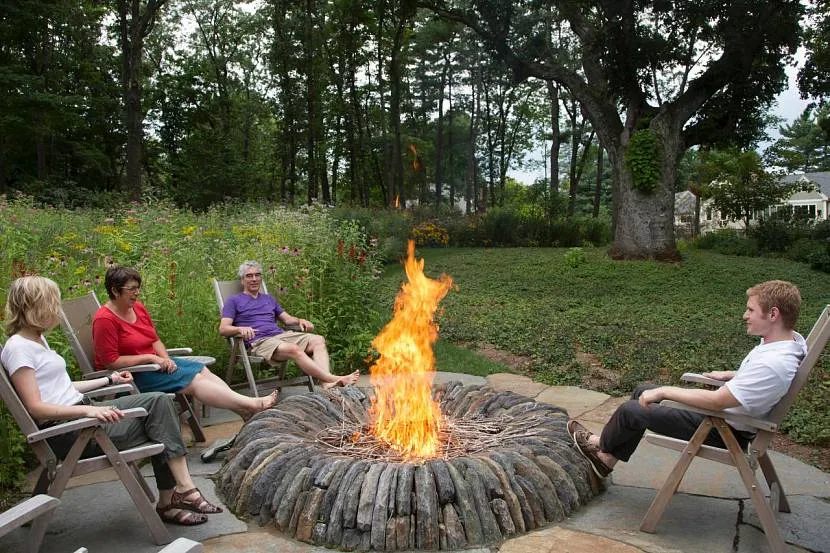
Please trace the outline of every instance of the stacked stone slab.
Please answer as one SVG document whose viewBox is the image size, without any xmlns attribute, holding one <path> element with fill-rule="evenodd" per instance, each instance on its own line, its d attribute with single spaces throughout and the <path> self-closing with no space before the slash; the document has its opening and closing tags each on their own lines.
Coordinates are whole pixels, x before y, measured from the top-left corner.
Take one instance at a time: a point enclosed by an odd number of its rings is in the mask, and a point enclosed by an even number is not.
<svg viewBox="0 0 830 553">
<path fill-rule="evenodd" d="M 567 412 L 514 393 L 450 382 L 434 388 L 433 395 L 449 419 L 498 420 L 501 427 L 527 430 L 521 436 L 500 441 L 498 447 L 448 459 L 433 459 L 418 463 L 391 462 L 349 457 L 316 439 L 322 430 L 345 423 L 366 425 L 370 403 L 363 391 L 350 387 L 288 397 L 275 408 L 260 413 L 243 427 L 217 476 L 217 489 L 238 516 L 258 517 L 260 524 L 272 524 L 289 536 L 310 544 L 348 550 L 451 550 L 497 544 L 505 539 L 561 520 L 593 497 L 589 466 L 574 448 L 566 429 Z"/>
</svg>

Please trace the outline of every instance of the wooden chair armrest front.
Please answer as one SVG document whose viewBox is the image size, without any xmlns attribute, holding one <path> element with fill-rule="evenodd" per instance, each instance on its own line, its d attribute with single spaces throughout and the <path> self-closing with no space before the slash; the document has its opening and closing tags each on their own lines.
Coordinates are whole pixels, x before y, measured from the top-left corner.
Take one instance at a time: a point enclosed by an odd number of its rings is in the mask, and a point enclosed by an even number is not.
<svg viewBox="0 0 830 553">
<path fill-rule="evenodd" d="M 726 381 L 710 378 L 697 373 L 684 373 L 681 377 L 682 381 L 701 384 L 708 385 L 716 387 L 722 387 L 726 382 Z"/>
<path fill-rule="evenodd" d="M 725 412 L 726 411 L 717 411 L 709 410 L 692 406 L 671 400 L 663 400 L 660 405 L 687 411 L 694 412 L 709 416 L 723 419 L 727 419 L 765 431 L 773 432 L 777 431 L 778 425 L 770 421 L 755 418 L 743 415 Z"/>
<path fill-rule="evenodd" d="M 81 430 L 85 428 L 106 424 L 96 418 L 90 417 L 82 417 L 46 428 L 27 435 L 27 443 L 33 443 L 44 440 L 51 437 L 61 435 L 69 432 Z M 120 420 L 135 418 L 145 417 L 147 413 L 146 409 L 142 408 L 130 408 L 122 411 L 124 417 Z"/>
<path fill-rule="evenodd" d="M 126 384 L 115 384 L 110 386 L 106 386 L 83 393 L 88 398 L 93 399 L 99 397 L 123 393 L 127 393 L 131 395 L 137 394 L 138 392 L 136 388 L 133 384 L 130 383 Z"/>
<path fill-rule="evenodd" d="M 188 347 L 181 347 L 177 348 L 169 348 L 166 350 L 169 355 L 188 355 L 193 352 L 192 348 Z"/>
</svg>

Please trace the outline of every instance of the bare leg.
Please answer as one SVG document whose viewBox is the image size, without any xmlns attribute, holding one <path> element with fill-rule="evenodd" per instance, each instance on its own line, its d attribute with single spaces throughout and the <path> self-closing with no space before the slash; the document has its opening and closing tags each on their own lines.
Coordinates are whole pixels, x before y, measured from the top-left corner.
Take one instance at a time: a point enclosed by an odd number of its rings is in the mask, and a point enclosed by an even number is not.
<svg viewBox="0 0 830 553">
<path fill-rule="evenodd" d="M 238 393 L 233 390 L 220 378 L 212 373 L 207 369 L 203 369 L 183 391 L 194 396 L 201 402 L 211 406 L 234 411 L 245 419 L 260 411 L 271 407 L 277 402 L 277 391 L 267 396 L 259 398 L 252 398 Z"/>
<path fill-rule="evenodd" d="M 338 385 L 342 386 L 354 384 L 359 376 L 359 370 L 348 375 L 340 376 L 332 374 L 329 367 L 329 357 L 322 337 L 316 337 L 310 343 L 308 348 L 313 354 L 313 358 L 295 344 L 283 343 L 272 356 L 275 361 L 293 360 L 304 373 L 320 381 L 323 388 L 327 389 Z"/>
</svg>

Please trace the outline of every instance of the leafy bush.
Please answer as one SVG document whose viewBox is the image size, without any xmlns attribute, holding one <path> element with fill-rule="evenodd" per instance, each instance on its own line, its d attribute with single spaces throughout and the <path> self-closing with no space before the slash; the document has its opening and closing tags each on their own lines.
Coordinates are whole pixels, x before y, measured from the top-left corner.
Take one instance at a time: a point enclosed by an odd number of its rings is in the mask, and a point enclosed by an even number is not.
<svg viewBox="0 0 830 553">
<path fill-rule="evenodd" d="M 582 264 L 586 261 L 585 253 L 583 249 L 579 247 L 574 247 L 567 250 L 564 259 L 565 263 L 568 267 L 575 268 Z"/>
<path fill-rule="evenodd" d="M 747 256 L 759 256 L 760 250 L 755 239 L 738 234 L 738 232 L 732 229 L 721 229 L 706 234 L 697 239 L 696 246 L 701 249 L 710 249 L 719 253 L 728 255 Z"/>
<path fill-rule="evenodd" d="M 422 246 L 444 247 L 448 245 L 449 241 L 449 235 L 446 229 L 440 225 L 432 221 L 422 221 L 413 228 L 411 232 L 411 237 L 417 245 Z"/>
</svg>

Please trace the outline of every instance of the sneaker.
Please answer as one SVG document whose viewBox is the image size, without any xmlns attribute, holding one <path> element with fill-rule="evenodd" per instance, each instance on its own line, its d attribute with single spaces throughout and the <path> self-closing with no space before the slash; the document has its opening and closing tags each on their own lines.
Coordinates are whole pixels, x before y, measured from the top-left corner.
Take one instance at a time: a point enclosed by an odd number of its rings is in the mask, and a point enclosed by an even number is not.
<svg viewBox="0 0 830 553">
<path fill-rule="evenodd" d="M 580 452 L 589 462 L 593 471 L 601 478 L 605 478 L 611 473 L 613 469 L 605 464 L 599 457 L 599 447 L 589 442 L 590 438 L 594 434 L 577 421 L 572 419 L 567 422 L 567 429 L 575 444 Z"/>
</svg>

